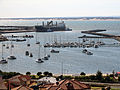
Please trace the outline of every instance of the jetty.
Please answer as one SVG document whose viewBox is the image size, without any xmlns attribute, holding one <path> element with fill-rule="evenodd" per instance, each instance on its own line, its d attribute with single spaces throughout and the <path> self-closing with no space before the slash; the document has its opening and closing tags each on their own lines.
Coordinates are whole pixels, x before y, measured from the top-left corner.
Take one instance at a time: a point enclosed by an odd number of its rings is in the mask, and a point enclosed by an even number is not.
<svg viewBox="0 0 120 90">
<path fill-rule="evenodd" d="M 98 32 L 105 31 L 107 30 L 101 30 L 97 29 L 99 30 L 93 30 L 85 31 L 81 31 L 81 33 L 89 34 L 94 35 L 103 36 L 101 37 L 95 37 L 91 36 L 87 37 L 89 36 L 79 37 L 80 38 L 85 38 L 83 37 L 88 38 L 110 38 L 111 40 L 111 38 L 116 40 L 120 42 L 120 36 L 116 35 L 109 34 L 101 33 Z"/>
</svg>

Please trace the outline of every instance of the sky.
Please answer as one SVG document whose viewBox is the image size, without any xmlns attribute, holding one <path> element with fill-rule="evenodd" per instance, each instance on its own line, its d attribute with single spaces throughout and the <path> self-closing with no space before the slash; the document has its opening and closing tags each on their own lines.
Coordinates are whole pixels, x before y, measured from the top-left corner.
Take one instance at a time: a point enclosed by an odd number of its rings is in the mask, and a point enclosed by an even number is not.
<svg viewBox="0 0 120 90">
<path fill-rule="evenodd" d="M 90 16 L 120 16 L 120 0 L 0 0 L 0 18 L 22 18 L 39 17 L 73 17 Z"/>
</svg>

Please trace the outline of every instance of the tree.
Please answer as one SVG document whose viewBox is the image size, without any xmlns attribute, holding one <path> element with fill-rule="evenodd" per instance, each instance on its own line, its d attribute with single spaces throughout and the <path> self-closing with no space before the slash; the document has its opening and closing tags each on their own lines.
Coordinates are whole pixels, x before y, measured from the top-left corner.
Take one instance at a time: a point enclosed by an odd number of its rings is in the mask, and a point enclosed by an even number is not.
<svg viewBox="0 0 120 90">
<path fill-rule="evenodd" d="M 45 75 L 43 76 L 48 76 L 49 72 L 47 71 L 46 70 L 43 74 Z"/>
<path fill-rule="evenodd" d="M 48 76 L 51 77 L 54 75 L 52 73 L 48 73 Z"/>
<path fill-rule="evenodd" d="M 1 73 L 2 73 L 1 69 L 0 72 Z"/>
<path fill-rule="evenodd" d="M 87 75 L 83 72 L 81 72 L 80 75 L 85 75 L 83 76 Z"/>
<path fill-rule="evenodd" d="M 108 74 L 105 78 L 105 82 L 111 82 L 110 76 Z"/>
<path fill-rule="evenodd" d="M 98 80 L 102 80 L 103 79 L 102 74 L 102 72 L 98 70 L 96 74 L 96 79 Z"/>
<path fill-rule="evenodd" d="M 118 78 L 118 81 L 120 81 L 120 75 Z"/>
<path fill-rule="evenodd" d="M 25 72 L 27 73 L 25 74 L 30 76 L 32 74 L 29 72 Z"/>
<path fill-rule="evenodd" d="M 60 75 L 59 78 L 61 80 L 63 80 L 63 75 Z"/>
<path fill-rule="evenodd" d="M 37 74 L 39 77 L 42 73 L 43 72 L 38 72 Z"/>
<path fill-rule="evenodd" d="M 36 79 L 35 75 L 32 75 L 31 77 L 32 79 Z"/>
</svg>

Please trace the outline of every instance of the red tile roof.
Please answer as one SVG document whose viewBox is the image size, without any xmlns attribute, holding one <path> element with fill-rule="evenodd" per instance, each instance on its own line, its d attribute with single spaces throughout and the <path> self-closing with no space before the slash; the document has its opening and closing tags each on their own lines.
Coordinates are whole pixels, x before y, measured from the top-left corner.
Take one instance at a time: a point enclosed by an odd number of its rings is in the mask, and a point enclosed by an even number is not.
<svg viewBox="0 0 120 90">
<path fill-rule="evenodd" d="M 14 90 L 33 90 L 33 89 L 26 86 L 22 86 L 21 84 L 21 86 L 11 89 Z"/>
<path fill-rule="evenodd" d="M 72 80 L 64 80 L 60 81 L 58 85 L 56 84 L 53 85 L 47 88 L 47 90 L 69 90 L 67 89 L 73 90 L 77 90 L 90 89 L 90 86 L 87 85 L 83 83 L 78 82 L 80 81 Z"/>
</svg>

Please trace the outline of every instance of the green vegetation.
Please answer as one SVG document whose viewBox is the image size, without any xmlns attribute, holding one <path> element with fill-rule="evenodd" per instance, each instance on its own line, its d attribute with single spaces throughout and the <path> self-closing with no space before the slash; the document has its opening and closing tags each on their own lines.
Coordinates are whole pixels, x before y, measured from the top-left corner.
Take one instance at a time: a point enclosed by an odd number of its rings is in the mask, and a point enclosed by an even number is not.
<svg viewBox="0 0 120 90">
<path fill-rule="evenodd" d="M 0 69 L 0 75 L 1 75 L 3 79 L 8 79 L 14 76 L 19 75 L 21 74 L 17 72 L 2 72 Z"/>
<path fill-rule="evenodd" d="M 79 76 L 65 76 L 61 75 L 59 76 L 55 76 L 57 81 L 65 79 L 74 79 L 79 81 L 88 82 L 96 82 L 111 83 L 115 83 L 120 82 L 120 76 L 117 76 L 118 78 L 117 77 L 116 79 L 116 75 L 112 74 L 105 76 L 103 76 L 101 71 L 97 71 L 96 75 L 92 75 L 86 76 L 87 75 L 83 72 L 81 72 Z M 45 76 L 49 77 L 53 76 L 53 74 L 47 71 L 43 72 L 44 73 L 40 72 L 39 72 L 35 75 L 31 75 L 31 72 L 26 72 L 26 75 L 28 75 L 33 79 L 39 79 Z M 19 75 L 20 75 L 20 73 L 14 72 L 2 72 L 0 69 L 0 75 L 2 75 L 3 79 L 8 79 L 14 76 Z"/>
</svg>

